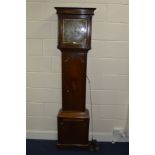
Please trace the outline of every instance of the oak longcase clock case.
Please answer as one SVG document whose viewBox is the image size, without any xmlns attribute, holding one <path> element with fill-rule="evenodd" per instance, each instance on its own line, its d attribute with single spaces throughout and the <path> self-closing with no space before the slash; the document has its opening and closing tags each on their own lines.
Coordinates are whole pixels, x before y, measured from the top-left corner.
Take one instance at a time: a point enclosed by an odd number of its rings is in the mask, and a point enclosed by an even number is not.
<svg viewBox="0 0 155 155">
<path fill-rule="evenodd" d="M 71 146 L 88 147 L 89 120 L 89 111 L 85 108 L 86 92 L 86 78 L 87 56 L 88 50 L 92 49 L 91 48 L 91 30 L 92 16 L 94 13 L 95 8 L 82 8 L 60 7 L 54 7 L 57 11 L 58 19 L 58 48 L 61 52 L 62 64 L 62 107 L 58 114 L 58 146 L 61 147 L 67 146 Z"/>
</svg>

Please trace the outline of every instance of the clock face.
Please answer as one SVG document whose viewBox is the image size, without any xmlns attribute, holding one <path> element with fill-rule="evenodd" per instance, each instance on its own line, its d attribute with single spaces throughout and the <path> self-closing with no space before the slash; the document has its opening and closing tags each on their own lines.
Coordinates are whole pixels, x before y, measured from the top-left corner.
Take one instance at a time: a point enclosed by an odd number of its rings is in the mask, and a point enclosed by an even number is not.
<svg viewBox="0 0 155 155">
<path fill-rule="evenodd" d="M 86 42 L 87 25 L 87 20 L 85 19 L 64 19 L 63 22 L 63 43 L 72 44 L 85 44 Z"/>
</svg>

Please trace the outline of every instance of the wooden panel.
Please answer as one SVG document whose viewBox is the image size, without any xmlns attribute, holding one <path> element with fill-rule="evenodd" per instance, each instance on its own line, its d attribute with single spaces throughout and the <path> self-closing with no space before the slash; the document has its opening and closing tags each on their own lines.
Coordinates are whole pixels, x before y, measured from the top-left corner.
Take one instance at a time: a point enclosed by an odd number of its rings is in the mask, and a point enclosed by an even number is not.
<svg viewBox="0 0 155 155">
<path fill-rule="evenodd" d="M 68 52 L 64 51 L 66 52 L 62 52 L 62 91 L 63 89 L 62 96 L 62 109 L 65 110 L 69 110 L 84 111 L 85 109 L 85 98 L 86 72 L 87 53 L 81 52 L 75 52 L 77 51 L 72 52 Z"/>
<path fill-rule="evenodd" d="M 75 145 L 82 144 L 87 145 L 88 143 L 88 135 L 89 121 L 89 117 L 86 111 L 84 118 L 74 118 L 74 114 L 71 116 L 73 116 L 72 118 L 68 118 L 68 116 L 66 112 L 65 115 L 62 115 L 58 116 L 58 143 L 61 144 L 77 144 Z"/>
</svg>

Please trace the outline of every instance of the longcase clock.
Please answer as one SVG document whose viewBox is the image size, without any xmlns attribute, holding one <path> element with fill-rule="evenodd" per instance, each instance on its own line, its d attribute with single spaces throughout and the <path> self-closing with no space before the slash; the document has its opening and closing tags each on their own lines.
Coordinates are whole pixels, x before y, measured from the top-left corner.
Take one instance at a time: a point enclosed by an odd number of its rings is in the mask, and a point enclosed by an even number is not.
<svg viewBox="0 0 155 155">
<path fill-rule="evenodd" d="M 87 55 L 88 52 L 91 48 L 91 31 L 92 17 L 94 13 L 95 8 L 83 8 L 61 7 L 54 7 L 57 11 L 58 17 L 58 48 L 61 52 L 62 62 L 62 109 L 59 111 L 57 119 L 58 119 L 58 141 L 57 145 L 60 147 L 71 146 L 88 147 L 89 120 L 89 111 L 85 108 L 86 92 L 86 77 Z"/>
</svg>

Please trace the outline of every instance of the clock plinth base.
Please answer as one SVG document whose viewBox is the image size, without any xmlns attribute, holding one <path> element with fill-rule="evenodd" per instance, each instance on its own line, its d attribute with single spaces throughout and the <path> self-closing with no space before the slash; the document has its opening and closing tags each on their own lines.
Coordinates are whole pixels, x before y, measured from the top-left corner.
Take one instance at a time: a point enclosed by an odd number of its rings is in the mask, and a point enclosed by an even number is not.
<svg viewBox="0 0 155 155">
<path fill-rule="evenodd" d="M 89 114 L 88 110 L 84 111 L 85 112 L 71 111 L 64 111 L 60 110 L 58 114 L 58 145 L 57 143 L 58 148 L 71 147 L 73 147 L 88 148 L 89 144 L 88 138 L 89 128 Z"/>
<path fill-rule="evenodd" d="M 70 148 L 75 148 L 76 147 L 84 149 L 88 149 L 89 148 L 89 144 L 61 144 L 57 143 L 57 148 L 61 149 Z"/>
</svg>

